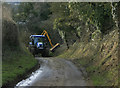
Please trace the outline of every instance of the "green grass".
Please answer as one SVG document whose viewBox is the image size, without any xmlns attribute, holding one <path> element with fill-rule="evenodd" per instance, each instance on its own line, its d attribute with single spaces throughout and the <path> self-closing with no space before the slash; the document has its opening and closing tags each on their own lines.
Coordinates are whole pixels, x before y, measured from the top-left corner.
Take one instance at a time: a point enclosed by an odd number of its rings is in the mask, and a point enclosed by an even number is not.
<svg viewBox="0 0 120 88">
<path fill-rule="evenodd" d="M 112 86 L 110 85 L 116 86 L 118 84 L 117 79 L 117 77 L 115 80 L 114 76 L 115 77 L 118 75 L 116 70 L 117 70 L 116 66 L 114 69 L 113 67 L 106 69 L 109 71 L 104 70 L 106 71 L 102 70 L 105 66 L 101 65 L 98 65 L 102 63 L 101 58 L 102 60 L 103 56 L 101 57 L 100 58 L 101 53 L 104 53 L 100 51 L 99 48 L 92 49 L 89 47 L 93 47 L 86 44 L 82 45 L 82 43 L 81 46 L 83 47 L 79 47 L 77 46 L 79 45 L 80 45 L 79 43 L 77 44 L 68 50 L 67 50 L 62 54 L 56 57 L 62 58 L 69 59 L 67 60 L 72 60 L 78 68 L 82 66 L 85 67 L 85 68 L 87 72 L 89 78 L 90 76 L 90 79 L 92 82 L 94 86 Z M 111 56 L 110 59 L 107 59 L 106 62 L 108 61 L 109 62 L 112 58 Z M 109 54 L 108 52 L 105 56 L 105 57 L 109 56 Z M 88 52 L 84 50 L 88 50 L 90 52 Z M 112 55 L 114 54 L 112 51 Z M 78 48 L 76 50 L 76 47 Z M 107 52 L 106 50 L 105 52 Z M 110 45 L 109 46 L 110 48 Z"/>
<path fill-rule="evenodd" d="M 22 52 L 17 52 L 19 51 L 14 52 L 16 51 L 12 52 L 8 51 L 7 52 L 3 58 L 5 59 L 2 61 L 2 85 L 15 80 L 17 77 L 17 76 L 25 74 L 25 72 L 33 68 L 37 63 L 37 62 L 31 54 L 27 52 L 26 53 Z"/>
<path fill-rule="evenodd" d="M 93 82 L 93 85 L 99 86 L 103 85 L 101 86 L 108 86 L 106 83 L 105 85 L 106 77 L 104 79 L 104 76 L 98 75 L 96 74 L 95 76 L 95 74 L 91 76 L 90 77 Z"/>
</svg>

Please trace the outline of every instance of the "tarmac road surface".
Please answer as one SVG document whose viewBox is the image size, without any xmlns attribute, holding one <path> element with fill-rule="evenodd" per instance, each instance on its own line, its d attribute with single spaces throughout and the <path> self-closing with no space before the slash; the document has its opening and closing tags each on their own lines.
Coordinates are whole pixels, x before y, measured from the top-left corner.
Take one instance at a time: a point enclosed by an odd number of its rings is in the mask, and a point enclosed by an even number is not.
<svg viewBox="0 0 120 88">
<path fill-rule="evenodd" d="M 23 80 L 16 85 L 17 86 L 18 86 L 17 88 L 19 88 L 19 86 L 23 86 L 25 86 L 21 88 L 24 88 L 26 86 L 87 86 L 87 83 L 84 78 L 81 71 L 77 69 L 77 67 L 71 62 L 64 59 L 56 58 L 51 57 L 49 58 L 36 57 L 36 59 L 38 59 L 41 64 L 40 68 L 34 72 L 32 73 L 30 77 L 24 80 Z"/>
</svg>

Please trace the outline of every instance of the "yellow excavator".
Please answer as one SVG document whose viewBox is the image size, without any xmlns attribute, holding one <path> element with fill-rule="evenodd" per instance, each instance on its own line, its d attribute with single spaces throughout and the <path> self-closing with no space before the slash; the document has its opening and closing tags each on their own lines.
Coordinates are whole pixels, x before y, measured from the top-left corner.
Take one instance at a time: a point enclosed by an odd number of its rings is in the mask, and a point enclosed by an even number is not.
<svg viewBox="0 0 120 88">
<path fill-rule="evenodd" d="M 49 36 L 46 30 L 45 30 L 40 34 L 42 35 L 46 35 L 52 48 L 51 47 L 50 51 L 54 51 L 56 48 L 60 46 L 60 45 L 61 44 L 57 43 L 54 45 L 53 45 Z"/>
<path fill-rule="evenodd" d="M 51 52 L 54 52 L 55 49 L 61 45 L 58 43 L 54 45 L 53 45 L 49 36 L 46 30 L 45 30 L 40 34 L 42 35 L 31 35 L 30 38 L 31 41 L 29 43 L 29 49 L 31 53 L 35 56 L 36 54 L 41 53 L 43 57 L 44 56 L 50 56 L 48 55 L 49 53 L 49 49 Z M 49 42 L 51 46 L 50 50 L 48 47 L 48 43 L 47 45 L 48 42 L 49 40 Z M 48 41 L 46 41 L 46 37 L 48 40 Z"/>
</svg>

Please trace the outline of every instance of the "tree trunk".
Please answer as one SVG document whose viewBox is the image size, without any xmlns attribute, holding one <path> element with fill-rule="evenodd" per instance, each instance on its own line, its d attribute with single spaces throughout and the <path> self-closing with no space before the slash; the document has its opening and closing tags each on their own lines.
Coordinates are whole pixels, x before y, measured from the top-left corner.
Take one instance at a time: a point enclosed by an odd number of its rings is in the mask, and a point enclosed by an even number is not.
<svg viewBox="0 0 120 88">
<path fill-rule="evenodd" d="M 112 11 L 111 15 L 112 13 L 113 19 L 114 21 L 117 28 L 118 28 L 118 24 L 119 26 L 118 21 L 118 15 L 119 11 L 118 6 L 119 8 L 119 3 L 115 3 L 115 5 L 112 1 L 111 3 Z"/>
<path fill-rule="evenodd" d="M 80 37 L 76 31 L 75 34 L 79 41 L 80 43 Z"/>
<path fill-rule="evenodd" d="M 118 2 L 116 11 L 118 11 L 117 14 L 118 22 L 118 26 L 120 30 L 120 2 Z"/>
<path fill-rule="evenodd" d="M 69 46 L 68 41 L 66 37 L 67 37 L 66 32 L 65 34 L 65 40 L 67 48 L 68 50 L 69 48 Z"/>
</svg>

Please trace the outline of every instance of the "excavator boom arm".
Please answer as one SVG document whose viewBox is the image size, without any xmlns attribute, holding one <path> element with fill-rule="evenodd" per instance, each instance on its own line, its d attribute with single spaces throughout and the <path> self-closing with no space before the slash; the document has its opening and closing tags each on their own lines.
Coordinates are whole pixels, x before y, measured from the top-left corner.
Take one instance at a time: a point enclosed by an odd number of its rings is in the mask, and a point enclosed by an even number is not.
<svg viewBox="0 0 120 88">
<path fill-rule="evenodd" d="M 45 30 L 40 34 L 42 35 L 46 35 L 48 39 L 51 46 L 53 47 L 53 45 L 49 36 L 46 30 Z"/>
</svg>

